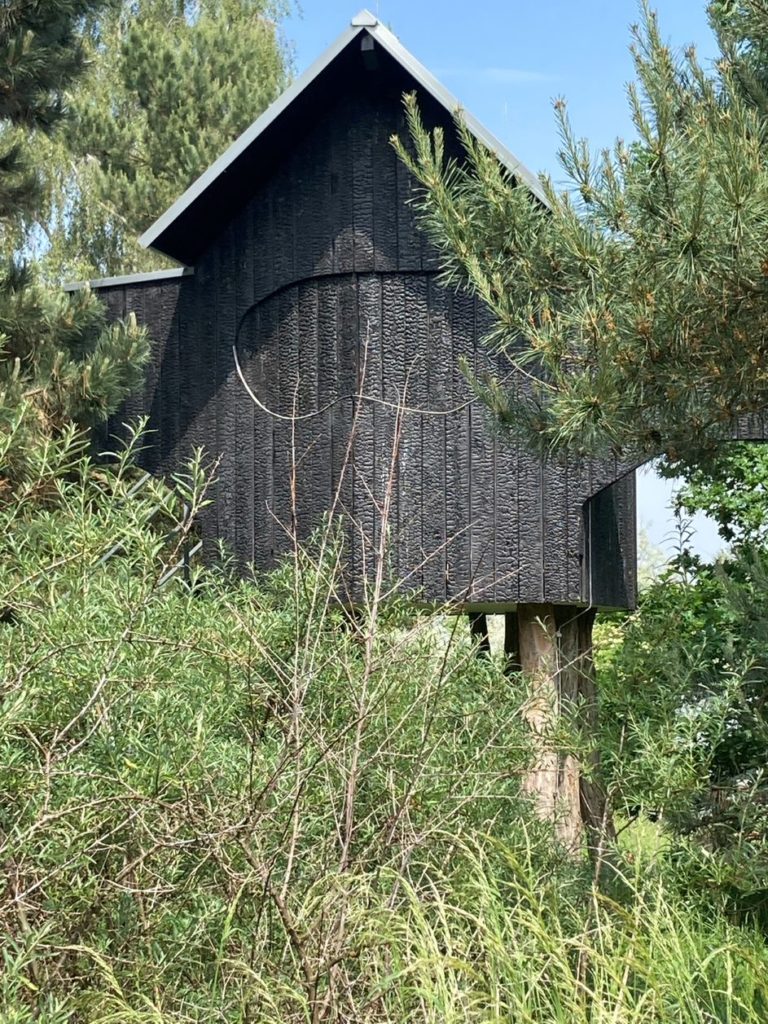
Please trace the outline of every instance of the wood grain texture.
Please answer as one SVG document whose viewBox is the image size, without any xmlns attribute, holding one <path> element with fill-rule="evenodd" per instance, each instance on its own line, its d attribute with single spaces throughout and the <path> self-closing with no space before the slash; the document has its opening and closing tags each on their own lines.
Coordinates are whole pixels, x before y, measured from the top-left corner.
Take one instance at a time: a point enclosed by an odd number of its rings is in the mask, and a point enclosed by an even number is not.
<svg viewBox="0 0 768 1024">
<path fill-rule="evenodd" d="M 519 603 L 604 603 L 623 607 L 634 602 L 634 480 L 615 460 L 578 460 L 545 466 L 508 433 L 493 427 L 459 367 L 462 359 L 479 374 L 490 371 L 517 387 L 509 365 L 484 349 L 488 317 L 477 299 L 444 290 L 437 282 L 435 254 L 418 229 L 412 204 L 412 183 L 388 141 L 403 125 L 400 94 L 378 93 L 373 78 L 330 101 L 323 116 L 310 123 L 233 220 L 223 225 L 190 277 L 104 289 L 112 317 L 133 309 L 153 334 L 153 360 L 143 387 L 121 413 L 148 412 L 159 437 L 146 463 L 161 472 L 175 471 L 195 444 L 221 460 L 214 509 L 204 520 L 204 537 L 223 541 L 243 568 L 269 569 L 291 548 L 294 526 L 303 543 L 331 512 L 344 523 L 349 601 L 360 600 L 362 580 L 373 573 L 381 534 L 381 510 L 391 466 L 398 403 L 405 402 L 390 519 L 388 574 L 431 603 L 453 602 L 470 610 L 509 610 Z M 232 346 L 236 345 L 245 379 L 266 410 L 255 405 L 235 374 Z M 592 528 L 583 509 L 592 498 Z M 293 427 L 287 417 L 295 410 L 302 418 Z M 741 428 L 744 433 L 758 429 L 752 421 Z"/>
<path fill-rule="evenodd" d="M 568 576 L 567 567 L 568 536 L 567 532 L 568 516 L 568 467 L 565 459 L 548 460 L 544 468 L 543 479 L 542 514 L 544 539 L 542 545 L 544 594 L 546 601 L 553 603 L 567 603 Z"/>
<path fill-rule="evenodd" d="M 255 467 L 256 407 L 249 399 L 240 378 L 233 381 L 235 401 L 234 416 L 235 447 L 234 530 L 234 547 L 241 566 L 252 566 L 254 559 L 255 513 L 254 472 Z M 253 221 L 249 215 L 239 219 L 234 226 L 234 241 L 236 263 L 235 292 L 235 304 L 236 316 L 234 344 L 246 380 L 253 380 L 253 349 L 247 345 L 243 329 L 248 319 L 248 312 L 253 305 L 254 285 L 252 252 L 253 248 Z"/>
<path fill-rule="evenodd" d="M 241 385 L 236 376 L 232 348 L 236 335 L 236 300 L 235 285 L 236 265 L 235 232 L 232 224 L 226 228 L 217 247 L 216 277 L 215 358 L 216 390 L 216 434 L 218 458 L 217 535 L 230 541 L 242 567 L 247 562 L 237 542 L 236 494 L 238 487 L 237 474 L 237 407 L 241 399 Z"/>
<path fill-rule="evenodd" d="M 370 579 L 374 579 L 380 547 L 381 518 L 385 483 L 379 479 L 378 471 L 386 460 L 385 443 L 387 432 L 385 423 L 379 414 L 377 425 L 378 400 L 382 398 L 382 317 L 381 278 L 375 274 L 357 276 L 357 289 L 359 345 L 358 351 L 360 403 L 356 436 L 355 483 L 355 520 L 359 530 L 359 541 L 363 559 L 362 572 Z"/>
<path fill-rule="evenodd" d="M 452 294 L 451 299 L 451 414 L 446 420 L 446 570 L 447 600 L 461 604 L 472 603 L 475 569 L 471 559 L 471 538 L 470 488 L 471 480 L 470 445 L 470 417 L 472 394 L 459 365 L 462 355 L 471 356 L 474 347 L 475 301 L 463 294 Z"/>
<path fill-rule="evenodd" d="M 425 554 L 424 579 L 425 590 L 433 594 L 444 593 L 447 599 L 447 539 L 446 413 L 452 406 L 452 384 L 453 354 L 450 294 L 438 286 L 432 277 L 425 276 L 428 319 L 425 341 L 425 408 L 434 411 L 435 415 L 424 415 L 422 422 L 422 484 L 424 499 L 422 530 L 422 542 Z"/>
<path fill-rule="evenodd" d="M 307 543 L 316 525 L 312 520 L 312 510 L 329 503 L 329 495 L 325 484 L 323 467 L 320 461 L 320 446 L 323 439 L 322 422 L 316 422 L 319 371 L 318 364 L 318 298 L 316 282 L 309 281 L 299 285 L 297 300 L 298 386 L 296 408 L 300 418 L 295 425 L 297 529 L 300 542 Z"/>
<path fill-rule="evenodd" d="M 490 414 L 480 402 L 474 401 L 469 409 L 470 449 L 470 556 L 473 569 L 473 592 L 478 600 L 492 602 L 496 600 L 496 539 L 498 534 L 496 512 L 496 433 L 490 421 Z M 467 362 L 478 380 L 494 370 L 493 361 L 487 351 L 478 344 L 479 330 L 477 319 L 478 307 L 474 302 L 472 320 L 467 323 L 473 343 L 471 352 L 466 353 Z"/>
</svg>

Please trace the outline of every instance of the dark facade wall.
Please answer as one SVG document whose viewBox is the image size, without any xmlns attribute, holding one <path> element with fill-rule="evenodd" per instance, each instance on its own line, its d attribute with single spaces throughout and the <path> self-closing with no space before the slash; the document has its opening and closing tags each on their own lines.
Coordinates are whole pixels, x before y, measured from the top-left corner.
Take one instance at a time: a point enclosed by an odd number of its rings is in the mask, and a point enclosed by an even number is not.
<svg viewBox="0 0 768 1024">
<path fill-rule="evenodd" d="M 637 574 L 636 531 L 636 510 L 634 472 L 594 495 L 584 506 L 585 568 L 585 598 L 589 604 L 609 608 L 633 607 L 636 599 Z M 631 524 L 631 532 L 626 526 L 622 529 L 623 524 Z"/>
<path fill-rule="evenodd" d="M 156 434 L 147 466 L 162 473 L 173 469 L 198 444 L 220 460 L 214 504 L 203 527 L 207 536 L 223 538 L 242 563 L 268 569 L 289 547 L 295 507 L 299 537 L 306 538 L 331 506 L 345 515 L 351 580 L 370 570 L 397 435 L 397 454 L 389 529 L 390 571 L 429 601 L 457 601 L 466 607 L 506 606 L 521 602 L 584 602 L 587 598 L 583 509 L 586 499 L 620 476 L 615 461 L 543 465 L 509 437 L 498 433 L 473 397 L 458 364 L 463 356 L 479 373 L 490 370 L 509 378 L 509 367 L 489 357 L 480 345 L 485 315 L 478 302 L 438 287 L 435 256 L 416 228 L 407 173 L 389 144 L 391 134 L 405 131 L 400 106 L 401 83 L 371 82 L 326 110 L 198 262 L 193 276 L 105 289 L 116 317 L 132 310 L 150 328 L 156 347 L 144 391 L 129 403 L 119 420 L 148 410 Z M 627 499 L 603 513 L 628 556 L 634 553 L 633 481 L 623 484 Z M 234 345 L 247 383 L 271 414 L 255 405 L 235 373 Z M 633 603 L 634 586 L 627 559 L 622 603 Z"/>
</svg>

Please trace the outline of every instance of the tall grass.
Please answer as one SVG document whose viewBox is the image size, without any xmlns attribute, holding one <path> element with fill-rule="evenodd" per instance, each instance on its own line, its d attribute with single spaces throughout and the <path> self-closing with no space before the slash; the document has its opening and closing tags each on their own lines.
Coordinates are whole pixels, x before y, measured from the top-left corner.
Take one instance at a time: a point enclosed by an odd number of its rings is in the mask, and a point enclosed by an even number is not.
<svg viewBox="0 0 768 1024">
<path fill-rule="evenodd" d="M 0 834 L 2 958 L 0 1019 L 8 1024 L 167 1024 L 200 1021 L 276 1024 L 447 1022 L 757 1022 L 766 1019 L 768 960 L 760 937 L 703 915 L 676 890 L 667 890 L 658 867 L 638 859 L 633 877 L 615 878 L 611 897 L 592 888 L 588 869 L 565 858 L 548 828 L 533 819 L 518 785 L 530 755 L 522 723 L 523 685 L 492 660 L 477 660 L 460 620 L 417 610 L 375 578 L 359 616 L 351 621 L 338 608 L 343 554 L 332 525 L 307 549 L 300 546 L 280 570 L 254 583 L 237 582 L 220 569 L 199 570 L 191 583 L 161 583 L 206 496 L 199 463 L 171 491 L 153 481 L 135 494 L 128 456 L 111 472 L 97 471 L 66 441 L 42 459 L 35 490 L 0 509 Z"/>
</svg>

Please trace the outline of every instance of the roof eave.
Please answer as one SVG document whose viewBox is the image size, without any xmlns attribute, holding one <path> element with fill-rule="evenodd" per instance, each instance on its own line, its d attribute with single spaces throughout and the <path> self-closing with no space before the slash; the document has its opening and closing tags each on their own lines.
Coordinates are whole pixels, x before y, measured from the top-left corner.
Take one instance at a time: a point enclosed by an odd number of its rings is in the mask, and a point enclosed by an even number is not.
<svg viewBox="0 0 768 1024">
<path fill-rule="evenodd" d="M 266 109 L 225 151 L 139 238 L 140 245 L 145 248 L 156 248 L 155 244 L 162 235 L 197 199 L 293 102 L 335 58 L 351 42 L 367 29 L 351 26 L 301 75 Z"/>
<path fill-rule="evenodd" d="M 384 26 L 369 11 L 362 11 L 328 49 L 250 126 L 228 148 L 140 237 L 139 242 L 144 248 L 151 248 L 177 260 L 173 253 L 166 252 L 159 243 L 163 235 L 244 152 L 266 131 L 356 37 L 367 32 L 408 74 L 453 117 L 458 111 L 472 134 L 496 155 L 502 164 L 545 206 L 549 204 L 539 179 L 477 119 L 463 108 L 457 99 L 400 42 L 395 35 Z"/>
</svg>

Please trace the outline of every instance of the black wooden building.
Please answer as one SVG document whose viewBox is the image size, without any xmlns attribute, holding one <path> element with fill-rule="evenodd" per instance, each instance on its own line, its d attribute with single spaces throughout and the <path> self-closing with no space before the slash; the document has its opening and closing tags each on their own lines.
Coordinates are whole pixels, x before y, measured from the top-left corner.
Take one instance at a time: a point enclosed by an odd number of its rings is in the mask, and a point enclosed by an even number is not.
<svg viewBox="0 0 768 1024">
<path fill-rule="evenodd" d="M 267 569 L 289 548 L 291 524 L 306 538 L 333 505 L 347 524 L 348 575 L 352 583 L 368 570 L 398 432 L 390 529 L 391 572 L 430 603 L 452 602 L 468 611 L 509 611 L 522 604 L 628 607 L 635 599 L 635 478 L 610 459 L 544 463 L 490 423 L 459 368 L 460 360 L 509 378 L 510 367 L 493 359 L 480 344 L 486 325 L 484 309 L 476 300 L 440 288 L 436 255 L 416 225 L 410 176 L 390 145 L 392 134 L 406 135 L 401 96 L 416 90 L 428 125 L 444 125 L 450 139 L 456 101 L 374 16 L 364 11 L 321 58 L 214 163 L 141 239 L 183 266 L 166 272 L 93 282 L 116 318 L 133 311 L 152 334 L 154 352 L 144 387 L 120 414 L 119 421 L 146 411 L 154 431 L 146 465 L 155 472 L 171 472 L 200 444 L 220 462 L 214 500 L 203 527 L 204 537 L 223 539 L 241 563 Z M 537 180 L 468 114 L 468 126 L 537 197 Z"/>
</svg>

